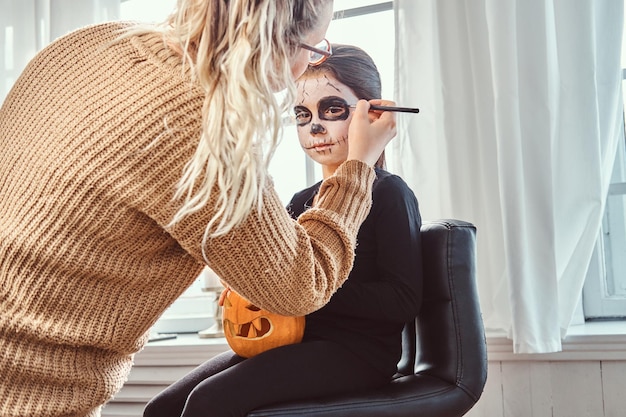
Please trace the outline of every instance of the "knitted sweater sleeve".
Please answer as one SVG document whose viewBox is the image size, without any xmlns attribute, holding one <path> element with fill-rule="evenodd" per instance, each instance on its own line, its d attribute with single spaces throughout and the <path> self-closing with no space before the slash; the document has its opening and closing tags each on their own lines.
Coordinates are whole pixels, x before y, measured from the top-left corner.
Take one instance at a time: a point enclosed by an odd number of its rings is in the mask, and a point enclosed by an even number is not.
<svg viewBox="0 0 626 417">
<path fill-rule="evenodd" d="M 357 233 L 371 206 L 371 186 L 375 176 L 373 170 L 363 163 L 356 161 L 347 161 L 336 172 L 321 185 L 317 206 L 309 210 L 296 221 L 291 219 L 270 183 L 264 191 L 263 210 L 253 211 L 242 225 L 226 236 L 211 240 L 207 246 L 207 254 L 210 265 L 231 287 L 260 307 L 285 315 L 303 315 L 319 309 L 329 301 L 331 297 L 347 278 L 353 264 Z"/>
<path fill-rule="evenodd" d="M 263 191 L 263 206 L 261 210 L 253 209 L 244 222 L 226 235 L 208 240 L 205 253 L 210 267 L 232 288 L 260 307 L 283 315 L 305 315 L 320 308 L 327 303 L 348 276 L 353 264 L 356 235 L 371 206 L 371 187 L 375 174 L 367 165 L 357 161 L 350 161 L 343 164 L 334 176 L 327 179 L 321 187 L 317 206 L 295 221 L 287 213 L 270 180 Z M 201 244 L 204 227 L 214 209 L 209 205 L 205 211 L 190 216 L 174 226 L 170 232 L 183 248 L 199 260 L 203 260 Z"/>
</svg>

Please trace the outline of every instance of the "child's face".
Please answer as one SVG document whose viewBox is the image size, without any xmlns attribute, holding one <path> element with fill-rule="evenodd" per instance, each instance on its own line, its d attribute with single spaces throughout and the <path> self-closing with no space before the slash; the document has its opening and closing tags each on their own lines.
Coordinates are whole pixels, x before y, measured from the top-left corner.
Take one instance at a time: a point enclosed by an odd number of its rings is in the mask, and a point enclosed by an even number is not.
<svg viewBox="0 0 626 417">
<path fill-rule="evenodd" d="M 351 118 L 352 112 L 348 106 L 356 104 L 358 100 L 350 88 L 338 81 L 329 74 L 315 74 L 317 75 L 302 77 L 297 82 L 297 103 L 294 109 L 296 120 L 299 141 L 306 154 L 322 166 L 324 177 L 331 175 L 338 166 L 346 160 L 348 153 L 348 130 Z"/>
</svg>

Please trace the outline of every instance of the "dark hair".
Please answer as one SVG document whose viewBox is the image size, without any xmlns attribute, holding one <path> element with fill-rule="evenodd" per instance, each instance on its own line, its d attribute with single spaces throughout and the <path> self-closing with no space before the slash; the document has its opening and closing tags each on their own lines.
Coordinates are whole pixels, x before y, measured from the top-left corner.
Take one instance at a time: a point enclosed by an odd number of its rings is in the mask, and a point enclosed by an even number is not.
<svg viewBox="0 0 626 417">
<path fill-rule="evenodd" d="M 359 99 L 369 100 L 374 99 L 381 98 L 381 81 L 379 72 L 372 58 L 362 49 L 356 46 L 341 44 L 332 44 L 332 55 L 325 60 L 321 65 L 308 67 L 303 76 L 313 75 L 317 73 L 331 73 L 337 80 L 351 89 Z"/>
<path fill-rule="evenodd" d="M 358 99 L 363 99 L 368 100 L 381 98 L 382 93 L 381 80 L 378 69 L 370 55 L 360 48 L 352 45 L 338 44 L 332 44 L 332 55 L 319 65 L 315 66 L 309 66 L 302 76 L 314 76 L 320 74 L 329 73 L 338 81 L 350 88 Z M 385 168 L 384 151 L 375 166 L 381 168 Z"/>
</svg>

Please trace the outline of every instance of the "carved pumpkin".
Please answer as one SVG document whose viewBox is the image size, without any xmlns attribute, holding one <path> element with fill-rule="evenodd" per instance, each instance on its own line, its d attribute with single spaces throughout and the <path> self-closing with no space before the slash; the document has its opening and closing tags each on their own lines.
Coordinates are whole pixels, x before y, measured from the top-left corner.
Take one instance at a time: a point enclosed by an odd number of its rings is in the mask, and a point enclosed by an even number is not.
<svg viewBox="0 0 626 417">
<path fill-rule="evenodd" d="M 305 317 L 292 317 L 275 314 L 257 307 L 234 291 L 229 290 L 224 300 L 223 309 L 223 324 L 225 337 L 232 350 L 241 357 L 249 358 L 267 350 L 281 346 L 301 342 L 304 333 Z"/>
</svg>

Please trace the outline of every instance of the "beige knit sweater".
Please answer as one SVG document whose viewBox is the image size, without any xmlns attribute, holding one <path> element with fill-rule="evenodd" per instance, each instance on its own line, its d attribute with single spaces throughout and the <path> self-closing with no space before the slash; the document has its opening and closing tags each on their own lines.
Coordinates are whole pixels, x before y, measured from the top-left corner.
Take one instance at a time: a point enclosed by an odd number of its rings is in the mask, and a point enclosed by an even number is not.
<svg viewBox="0 0 626 417">
<path fill-rule="evenodd" d="M 32 60 L 0 108 L 0 417 L 75 416 L 98 416 L 102 405 L 120 389 L 132 365 L 132 357 L 145 344 L 147 331 L 167 306 L 197 277 L 202 268 L 201 237 L 213 206 L 188 218 L 171 230 L 165 228 L 177 208 L 172 202 L 173 189 L 198 140 L 202 94 L 181 75 L 181 60 L 167 49 L 158 35 L 133 37 L 111 46 L 123 25 L 113 22 L 82 29 L 54 42 Z M 259 306 L 284 314 L 302 315 L 321 307 L 342 283 L 351 268 L 357 230 L 369 210 L 374 171 L 359 161 L 346 162 L 322 187 L 317 208 L 307 211 L 296 223 L 290 219 L 270 183 L 264 193 L 264 211 L 251 214 L 243 225 L 229 235 L 210 241 L 207 253 L 212 268 L 232 287 Z M 165 132 L 165 122 L 171 130 L 151 147 L 147 146 Z"/>
</svg>

